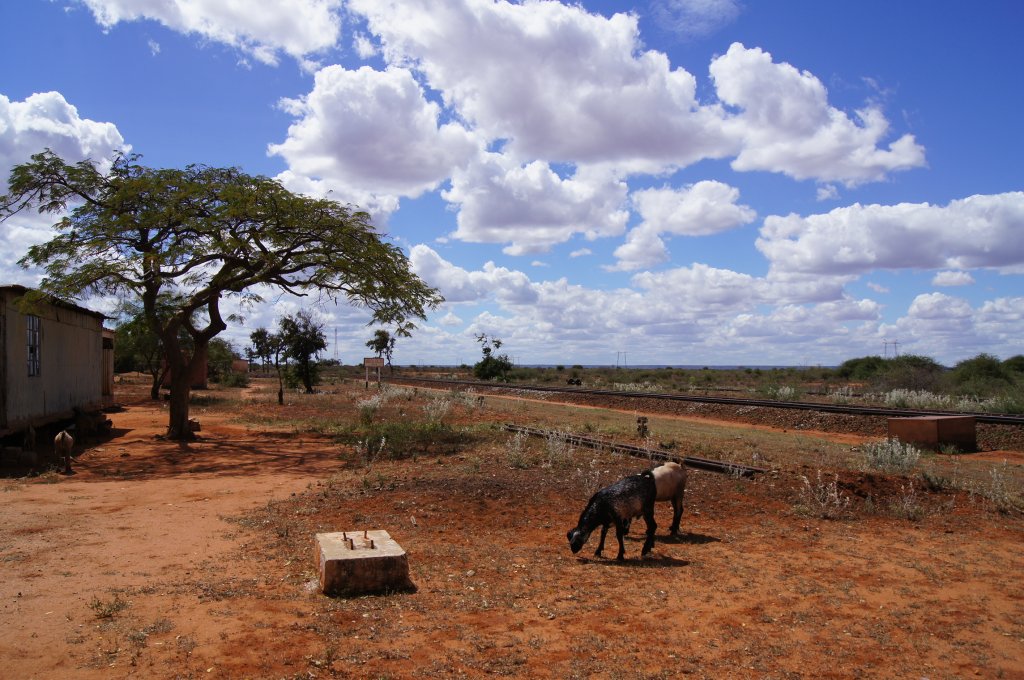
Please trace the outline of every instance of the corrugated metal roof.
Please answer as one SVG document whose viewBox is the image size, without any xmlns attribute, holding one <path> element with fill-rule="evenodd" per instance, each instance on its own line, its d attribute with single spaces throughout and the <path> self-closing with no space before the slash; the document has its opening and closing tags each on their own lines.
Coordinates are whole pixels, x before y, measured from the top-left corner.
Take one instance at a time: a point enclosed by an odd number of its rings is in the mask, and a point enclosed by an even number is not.
<svg viewBox="0 0 1024 680">
<path fill-rule="evenodd" d="M 107 319 L 108 317 L 101 313 L 55 297 L 47 295 L 44 301 L 54 306 L 61 307 L 97 317 L 101 319 Z M 15 292 L 21 296 L 33 289 L 17 284 L 8 284 L 6 285 L 0 285 L 0 291 L 10 291 Z"/>
</svg>

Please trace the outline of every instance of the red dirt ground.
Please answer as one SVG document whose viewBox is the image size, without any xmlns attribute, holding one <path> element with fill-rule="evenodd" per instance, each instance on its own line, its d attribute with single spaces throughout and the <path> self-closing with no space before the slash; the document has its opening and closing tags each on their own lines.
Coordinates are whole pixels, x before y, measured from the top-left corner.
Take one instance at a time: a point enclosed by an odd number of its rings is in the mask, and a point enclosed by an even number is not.
<svg viewBox="0 0 1024 680">
<path fill-rule="evenodd" d="M 256 431 L 212 415 L 202 415 L 202 440 L 186 445 L 159 440 L 167 416 L 160 406 L 141 402 L 113 415 L 113 437 L 77 452 L 74 475 L 0 480 L 0 583 L 3 678 L 81 678 L 480 677 L 495 675 L 528 677 L 887 678 L 1024 677 L 1024 521 L 962 494 L 916 492 L 925 514 L 918 522 L 861 510 L 831 521 L 793 511 L 806 470 L 785 471 L 750 481 L 693 471 L 680 540 L 665 536 L 671 510 L 658 507 L 658 541 L 649 559 L 638 559 L 643 522 L 635 521 L 623 563 L 592 557 L 596 536 L 578 557 L 571 555 L 564 539 L 594 487 L 637 468 L 637 462 L 586 452 L 571 469 L 512 469 L 477 451 L 374 463 L 371 469 L 341 459 L 342 449 L 327 437 Z M 385 527 L 408 552 L 415 592 L 347 599 L 326 598 L 316 591 L 313 532 Z M 896 498 L 910 481 L 849 472 L 837 484 L 856 500 Z M 612 535 L 605 554 L 615 556 Z"/>
</svg>

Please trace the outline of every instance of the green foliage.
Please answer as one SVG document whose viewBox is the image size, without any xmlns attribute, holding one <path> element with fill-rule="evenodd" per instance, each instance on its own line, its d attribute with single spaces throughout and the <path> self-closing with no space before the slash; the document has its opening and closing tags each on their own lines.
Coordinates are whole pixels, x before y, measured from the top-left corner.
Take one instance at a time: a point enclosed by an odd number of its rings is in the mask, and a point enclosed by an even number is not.
<svg viewBox="0 0 1024 680">
<path fill-rule="evenodd" d="M 1024 376 L 1024 355 L 1016 355 L 1007 359 L 1003 363 L 1003 367 L 1009 372 L 1015 374 L 1019 374 L 1017 377 Z"/>
<path fill-rule="evenodd" d="M 226 378 L 233 373 L 232 364 L 239 356 L 233 345 L 229 342 L 218 338 L 213 338 L 208 345 L 208 375 L 211 381 L 221 383 Z"/>
<path fill-rule="evenodd" d="M 279 366 L 279 378 L 282 382 L 283 386 L 291 390 L 299 388 L 301 384 L 301 378 L 294 366 L 287 365 Z"/>
<path fill-rule="evenodd" d="M 908 354 L 892 358 L 887 360 L 885 370 L 873 382 L 880 388 L 902 387 L 907 389 L 922 390 L 935 390 L 945 370 L 942 366 L 929 357 Z"/>
<path fill-rule="evenodd" d="M 210 340 L 228 327 L 219 307 L 225 298 L 236 298 L 243 306 L 261 301 L 256 286 L 292 293 L 315 292 L 330 299 L 340 298 L 370 308 L 374 322 L 396 326 L 401 336 L 409 333 L 414 323 L 444 299 L 412 272 L 403 250 L 381 239 L 367 214 L 331 200 L 295 195 L 273 179 L 245 174 L 238 169 L 191 165 L 183 169 L 153 169 L 138 164 L 139 155 L 119 155 L 105 173 L 89 160 L 70 165 L 49 149 L 11 170 L 8 195 L 0 197 L 0 221 L 29 208 L 56 215 L 75 207 L 55 225 L 56 237 L 31 249 L 18 263 L 45 269 L 38 293 L 75 301 L 89 294 L 118 295 L 141 300 L 147 322 L 162 341 L 173 375 L 168 434 L 176 438 L 188 437 L 188 372 L 190 360 L 180 350 L 179 333 L 183 328 L 194 342 L 193 358 L 203 355 Z M 171 293 L 177 302 L 171 314 L 161 314 L 156 301 Z"/>
<path fill-rule="evenodd" d="M 151 391 L 151 399 L 159 399 L 159 390 L 167 369 L 168 364 L 162 339 L 153 329 L 141 304 L 130 300 L 125 300 L 118 306 L 117 315 L 119 321 L 115 327 L 115 372 L 126 372 L 135 371 L 147 373 L 152 378 Z M 156 302 L 157 315 L 161 317 L 171 314 L 177 302 L 172 296 L 161 295 Z M 190 336 L 181 328 L 178 335 L 179 348 L 183 351 L 191 353 L 193 349 Z"/>
<path fill-rule="evenodd" d="M 275 344 L 278 340 L 272 337 L 270 333 L 266 328 L 260 327 L 253 331 L 250 335 L 250 341 L 252 345 L 251 351 L 254 356 L 259 359 L 264 368 L 273 363 L 273 359 L 276 349 Z"/>
<path fill-rule="evenodd" d="M 473 366 L 473 375 L 480 380 L 496 380 L 507 381 L 509 372 L 513 367 L 512 362 L 506 354 L 499 355 L 495 353 L 503 344 L 501 340 L 496 338 L 491 338 L 485 334 L 481 334 L 476 340 L 482 344 L 482 359 Z"/>
<path fill-rule="evenodd" d="M 294 372 L 302 383 L 307 393 L 311 393 L 318 379 L 319 369 L 316 361 L 319 353 L 327 348 L 326 336 L 323 331 L 324 325 L 313 318 L 312 313 L 306 310 L 301 310 L 294 315 L 286 315 L 279 320 L 279 335 L 284 355 L 295 361 Z"/>
<path fill-rule="evenodd" d="M 945 370 L 942 366 L 929 357 L 909 354 L 891 358 L 884 358 L 877 356 L 870 356 L 851 359 L 843 362 L 835 371 L 835 375 L 842 379 L 869 383 L 873 389 L 886 390 L 899 388 L 917 390 L 927 390 L 935 388 Z"/>
<path fill-rule="evenodd" d="M 396 338 L 392 336 L 387 330 L 381 329 L 377 329 L 374 334 L 373 338 L 365 343 L 366 346 L 377 354 L 377 356 L 385 358 L 387 365 L 391 367 Z"/>
<path fill-rule="evenodd" d="M 843 379 L 869 383 L 874 389 L 885 390 L 898 388 L 918 390 L 934 389 L 941 377 L 945 369 L 931 358 L 909 354 L 890 358 L 883 358 L 876 355 L 851 359 L 843 362 L 835 371 L 836 376 Z"/>
<path fill-rule="evenodd" d="M 883 359 L 877 355 L 851 359 L 844 361 L 836 370 L 836 374 L 840 377 L 844 379 L 860 381 L 866 381 L 870 379 L 880 372 L 885 364 Z"/>
<path fill-rule="evenodd" d="M 982 353 L 973 358 L 961 361 L 951 371 L 947 379 L 955 393 L 976 396 L 989 396 L 1000 392 L 1014 383 L 1013 377 L 999 359 L 993 355 Z"/>
<path fill-rule="evenodd" d="M 232 371 L 221 377 L 220 384 L 224 387 L 247 387 L 250 383 L 249 377 L 248 373 L 243 373 Z"/>
<path fill-rule="evenodd" d="M 342 442 L 363 448 L 369 458 L 398 460 L 428 454 L 438 455 L 455 453 L 462 450 L 473 442 L 474 438 L 470 433 L 454 429 L 442 424 L 407 421 L 376 422 L 359 430 L 351 430 L 339 435 Z"/>
</svg>

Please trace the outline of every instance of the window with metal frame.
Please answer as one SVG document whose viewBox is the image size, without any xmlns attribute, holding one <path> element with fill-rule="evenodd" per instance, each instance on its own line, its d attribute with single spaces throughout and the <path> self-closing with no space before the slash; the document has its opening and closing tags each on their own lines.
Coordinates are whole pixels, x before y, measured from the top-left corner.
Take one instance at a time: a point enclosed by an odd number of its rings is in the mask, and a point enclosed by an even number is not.
<svg viewBox="0 0 1024 680">
<path fill-rule="evenodd" d="M 39 317 L 34 315 L 27 315 L 27 346 L 28 376 L 32 377 L 41 375 L 41 322 Z"/>
</svg>

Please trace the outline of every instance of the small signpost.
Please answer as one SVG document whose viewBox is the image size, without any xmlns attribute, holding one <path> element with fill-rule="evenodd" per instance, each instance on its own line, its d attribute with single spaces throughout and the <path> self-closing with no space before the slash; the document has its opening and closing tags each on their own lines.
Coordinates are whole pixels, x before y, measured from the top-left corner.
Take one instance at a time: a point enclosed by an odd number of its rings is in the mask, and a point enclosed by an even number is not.
<svg viewBox="0 0 1024 680">
<path fill-rule="evenodd" d="M 365 381 L 365 388 L 368 389 L 369 383 L 369 375 L 371 367 L 376 369 L 376 374 L 378 387 L 380 386 L 381 380 L 381 369 L 384 365 L 384 359 L 381 357 L 369 357 L 364 359 L 364 364 L 366 376 Z"/>
</svg>

